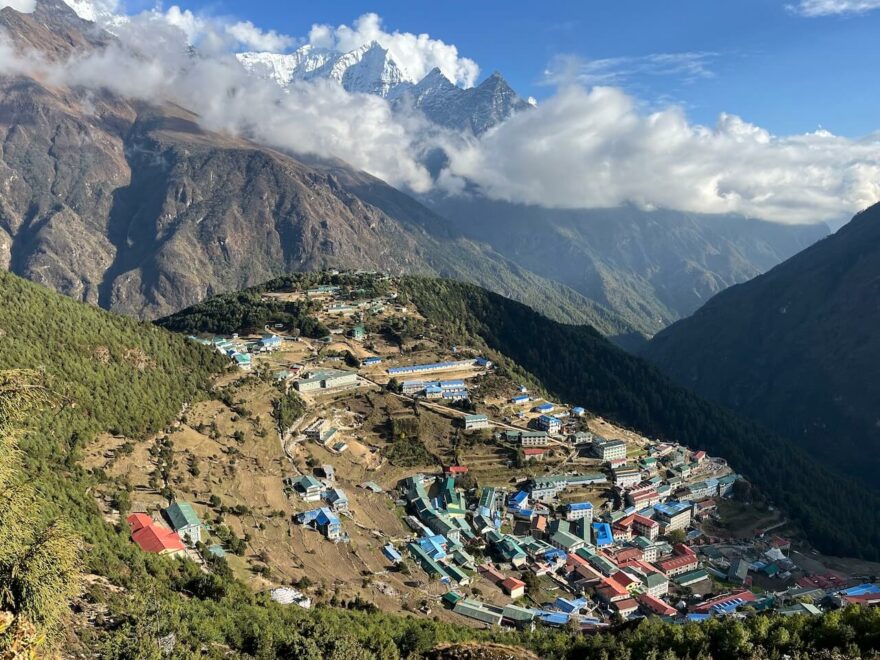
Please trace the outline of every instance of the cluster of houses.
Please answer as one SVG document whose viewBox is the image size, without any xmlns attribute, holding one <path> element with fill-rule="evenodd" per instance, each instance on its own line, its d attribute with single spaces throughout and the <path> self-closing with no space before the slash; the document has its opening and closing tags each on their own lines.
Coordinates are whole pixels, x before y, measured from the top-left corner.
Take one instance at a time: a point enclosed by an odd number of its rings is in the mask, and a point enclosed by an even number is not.
<svg viewBox="0 0 880 660">
<path fill-rule="evenodd" d="M 161 511 L 161 518 L 155 518 L 144 512 L 132 513 L 127 519 L 133 541 L 145 552 L 171 556 L 184 556 L 188 547 L 194 547 L 203 541 L 205 536 L 205 527 L 190 502 L 176 501 Z M 212 546 L 207 549 L 213 554 L 222 555 L 224 550 L 219 546 Z"/>
<path fill-rule="evenodd" d="M 581 627 L 605 626 L 613 617 L 716 615 L 752 602 L 748 595 L 735 594 L 689 607 L 670 597 L 710 577 L 699 555 L 686 541 L 673 543 L 666 540 L 674 530 L 687 530 L 695 519 L 698 501 L 667 499 L 637 508 L 630 505 L 618 511 L 597 513 L 589 500 L 557 504 L 558 495 L 569 488 L 608 482 L 604 473 L 541 476 L 530 479 L 509 495 L 489 486 L 482 489 L 469 508 L 464 493 L 457 489 L 452 469 L 443 477 L 415 475 L 400 482 L 401 502 L 407 509 L 406 521 L 416 535 L 406 546 L 407 553 L 429 575 L 454 588 L 444 599 L 455 612 L 483 623 L 525 626 L 538 622 L 550 625 L 566 625 L 573 621 Z M 516 574 L 523 571 L 549 576 L 571 594 L 550 605 L 528 606 L 518 600 L 525 596 L 526 582 Z M 468 585 L 479 574 L 515 602 L 502 607 L 467 597 L 454 589 Z M 507 440 L 540 446 L 544 437 L 527 431 L 501 431 Z M 492 560 L 476 565 L 471 549 L 476 548 Z M 616 460 L 620 453 L 616 443 L 607 448 L 609 460 Z M 385 550 L 386 557 L 397 562 L 401 556 L 392 546 Z M 639 479 L 633 479 L 632 487 L 641 482 L 641 471 L 637 470 Z M 601 453 L 605 454 L 604 440 L 599 439 Z"/>
<path fill-rule="evenodd" d="M 804 578 L 784 592 L 758 597 L 751 589 L 756 579 L 789 578 L 796 567 L 785 553 L 788 547 L 772 540 L 761 547 L 708 545 L 696 523 L 715 515 L 716 499 L 730 496 L 738 477 L 721 460 L 673 443 L 652 443 L 633 456 L 626 441 L 595 436 L 574 419 L 585 415 L 585 410 L 533 399 L 523 385 L 508 399 L 521 419 L 531 410 L 529 429 L 506 428 L 495 433 L 496 443 L 515 448 L 525 462 L 544 461 L 551 446 L 565 446 L 577 459 L 597 459 L 603 467 L 532 477 L 505 490 L 489 486 L 466 494 L 456 483 L 456 477 L 467 472 L 466 466 L 451 466 L 443 476 L 412 475 L 398 483 L 399 504 L 406 508 L 405 522 L 414 533 L 404 544 L 389 542 L 380 551 L 395 566 L 408 557 L 429 576 L 449 587 L 442 600 L 456 613 L 483 624 L 526 628 L 538 624 L 596 629 L 613 621 L 655 615 L 682 621 L 697 621 L 770 606 L 785 614 L 817 614 L 823 607 L 880 603 L 880 586 L 867 584 L 847 588 L 831 576 Z M 333 542 L 348 541 L 340 517 L 349 515 L 349 499 L 335 483 L 332 466 L 323 466 L 315 473 L 285 478 L 284 485 L 298 500 L 315 505 L 295 515 L 295 522 L 314 529 Z M 400 380 L 403 395 L 450 403 L 470 399 L 471 393 L 464 379 L 442 380 L 443 373 L 493 366 L 482 357 L 384 368 L 389 377 Z M 190 505 L 178 502 L 162 513 L 168 525 L 140 513 L 129 517 L 133 539 L 147 551 L 178 555 L 200 540 L 202 527 Z M 325 299 L 324 312 L 340 316 L 380 312 L 395 298 L 360 301 L 360 293 L 322 284 L 306 291 L 307 297 Z M 300 375 L 292 384 L 299 392 L 317 392 L 357 386 L 357 372 L 317 367 Z M 268 334 L 255 342 L 221 339 L 205 340 L 247 370 L 253 354 L 276 350 L 282 339 Z M 306 438 L 338 453 L 347 449 L 328 419 L 316 418 L 302 431 Z M 481 577 L 497 590 L 489 602 L 464 594 L 466 588 Z M 485 413 L 461 416 L 466 432 L 489 428 L 494 424 Z M 611 501 L 594 503 L 581 490 L 594 485 L 611 494 Z M 553 585 L 538 601 L 530 598 L 528 585 Z M 278 590 L 278 600 L 300 604 L 305 595 Z M 358 342 L 366 338 L 365 326 L 359 322 L 346 332 Z M 377 356 L 360 359 L 362 368 L 378 367 L 384 359 Z M 721 580 L 730 590 L 704 598 L 698 594 L 712 593 Z M 383 492 L 374 482 L 360 485 L 373 492 Z"/>
<path fill-rule="evenodd" d="M 306 439 L 316 443 L 333 452 L 339 454 L 343 452 L 348 448 L 348 444 L 344 440 L 340 439 L 336 428 L 332 426 L 329 420 L 323 417 L 318 417 L 309 423 L 302 431 L 302 436 Z"/>
<path fill-rule="evenodd" d="M 240 368 L 244 370 L 250 370 L 253 364 L 253 354 L 270 352 L 280 350 L 283 340 L 275 334 L 266 334 L 257 340 L 245 342 L 239 339 L 237 334 L 229 338 L 218 336 L 211 338 L 201 338 L 191 335 L 189 339 L 202 345 L 211 346 L 230 359 Z"/>
<path fill-rule="evenodd" d="M 465 381 L 461 379 L 455 379 L 453 380 L 429 381 L 412 380 L 404 381 L 401 386 L 401 393 L 410 396 L 422 396 L 427 399 L 440 400 L 454 402 L 469 399 L 469 391 Z"/>
<path fill-rule="evenodd" d="M 343 530 L 339 516 L 349 513 L 349 500 L 344 491 L 335 484 L 335 470 L 329 465 L 324 465 L 316 470 L 322 475 L 321 479 L 309 474 L 284 478 L 284 486 L 302 501 L 308 503 L 323 502 L 323 505 L 298 514 L 295 518 L 297 523 L 311 527 L 321 533 L 329 540 L 336 542 L 349 540 Z"/>
</svg>

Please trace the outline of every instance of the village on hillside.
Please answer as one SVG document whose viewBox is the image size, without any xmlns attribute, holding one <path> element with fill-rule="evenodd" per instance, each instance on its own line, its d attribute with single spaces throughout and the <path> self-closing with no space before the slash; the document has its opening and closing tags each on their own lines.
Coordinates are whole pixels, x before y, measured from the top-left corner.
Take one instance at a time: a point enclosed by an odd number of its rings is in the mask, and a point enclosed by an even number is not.
<svg viewBox="0 0 880 660">
<path fill-rule="evenodd" d="M 308 301 L 327 336 L 310 339 L 278 323 L 252 335 L 191 337 L 229 357 L 231 370 L 218 385 L 218 400 L 195 403 L 168 432 L 141 446 L 110 435 L 97 444 L 87 461 L 127 488 L 128 512 L 106 492 L 102 502 L 109 520 L 124 513 L 133 540 L 146 552 L 189 557 L 210 571 L 220 558 L 280 603 L 309 608 L 317 601 L 369 602 L 378 607 L 484 626 L 567 626 L 591 631 L 649 615 L 690 622 L 773 609 L 784 614 L 815 614 L 851 603 L 880 605 L 872 564 L 834 562 L 787 534 L 788 522 L 778 510 L 752 502 L 751 486 L 723 460 L 695 447 L 649 439 L 590 413 L 590 401 L 556 402 L 476 347 L 445 344 L 428 333 L 405 336 L 387 329 L 424 320 L 391 289 L 380 293 L 338 284 L 324 284 L 297 291 L 263 294 L 269 300 Z"/>
</svg>

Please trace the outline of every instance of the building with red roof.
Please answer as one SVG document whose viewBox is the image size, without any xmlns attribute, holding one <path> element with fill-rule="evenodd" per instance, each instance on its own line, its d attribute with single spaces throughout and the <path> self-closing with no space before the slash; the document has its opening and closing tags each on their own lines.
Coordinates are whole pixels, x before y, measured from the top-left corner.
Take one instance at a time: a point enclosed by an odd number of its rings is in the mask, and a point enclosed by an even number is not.
<svg viewBox="0 0 880 660">
<path fill-rule="evenodd" d="M 625 563 L 630 561 L 642 559 L 643 555 L 642 550 L 636 547 L 628 546 L 604 553 L 617 565 L 620 567 Z"/>
<path fill-rule="evenodd" d="M 864 607 L 871 607 L 880 606 L 880 593 L 866 593 L 864 594 L 852 595 L 840 594 L 839 598 L 842 606 L 849 605 L 860 605 Z"/>
<path fill-rule="evenodd" d="M 682 556 L 686 556 L 695 557 L 697 556 L 695 551 L 684 543 L 678 543 L 673 546 L 673 550 L 674 554 Z"/>
<path fill-rule="evenodd" d="M 662 571 L 667 577 L 671 577 L 682 574 L 697 568 L 699 563 L 696 556 L 686 555 L 678 555 L 664 560 L 657 561 L 654 565 Z"/>
<path fill-rule="evenodd" d="M 537 515 L 531 520 L 530 530 L 531 536 L 536 539 L 544 538 L 543 537 L 546 533 L 548 521 L 547 516 L 543 515 Z"/>
<path fill-rule="evenodd" d="M 615 601 L 610 604 L 610 608 L 621 616 L 623 617 L 627 617 L 634 613 L 638 610 L 639 606 L 636 600 L 631 598 L 624 599 Z"/>
<path fill-rule="evenodd" d="M 653 541 L 659 536 L 660 526 L 658 522 L 639 514 L 634 514 L 632 517 L 632 526 L 633 530 L 636 535 L 645 537 Z"/>
<path fill-rule="evenodd" d="M 599 587 L 596 588 L 596 596 L 605 602 L 610 604 L 620 600 L 627 599 L 630 595 L 628 590 L 622 585 L 615 580 L 610 578 L 606 578 Z"/>
<path fill-rule="evenodd" d="M 131 530 L 131 538 L 143 551 L 153 553 L 172 556 L 185 554 L 185 546 L 177 533 L 166 527 L 158 525 L 149 515 L 142 513 L 136 513 L 129 516 L 127 520 Z"/>
<path fill-rule="evenodd" d="M 469 470 L 468 466 L 455 465 L 447 468 L 446 473 L 447 475 L 452 476 L 467 474 Z"/>
<path fill-rule="evenodd" d="M 494 584 L 500 584 L 505 578 L 503 574 L 502 574 L 489 563 L 478 566 L 478 571 L 482 576 Z"/>
<path fill-rule="evenodd" d="M 649 507 L 659 503 L 661 498 L 654 486 L 649 484 L 649 485 L 638 487 L 627 492 L 626 497 L 627 502 L 638 509 Z"/>
<path fill-rule="evenodd" d="M 636 595 L 636 599 L 646 614 L 652 614 L 660 616 L 673 616 L 677 614 L 676 610 L 665 602 L 656 597 L 646 593 Z"/>
<path fill-rule="evenodd" d="M 573 571 L 578 577 L 576 581 L 586 584 L 593 584 L 598 583 L 604 580 L 604 576 L 589 565 L 590 564 L 575 564 Z"/>
<path fill-rule="evenodd" d="M 540 447 L 529 447 L 522 449 L 523 456 L 525 460 L 543 460 L 545 455 L 545 449 Z"/>
<path fill-rule="evenodd" d="M 748 602 L 753 602 L 758 599 L 750 590 L 742 590 L 733 593 L 723 594 L 714 598 L 695 605 L 690 608 L 692 612 L 699 613 L 709 613 L 714 612 L 724 613 L 731 611 Z"/>
<path fill-rule="evenodd" d="M 522 597 L 525 593 L 526 586 L 524 582 L 514 577 L 508 577 L 502 581 L 500 585 L 504 592 L 514 599 Z"/>
<path fill-rule="evenodd" d="M 775 536 L 771 539 L 770 544 L 771 548 L 775 548 L 781 550 L 790 550 L 791 545 L 791 541 L 789 539 L 779 536 Z"/>
<path fill-rule="evenodd" d="M 625 588 L 628 592 L 632 593 L 641 586 L 641 582 L 633 576 L 623 571 L 619 571 L 611 575 L 609 579 L 613 580 Z"/>
</svg>

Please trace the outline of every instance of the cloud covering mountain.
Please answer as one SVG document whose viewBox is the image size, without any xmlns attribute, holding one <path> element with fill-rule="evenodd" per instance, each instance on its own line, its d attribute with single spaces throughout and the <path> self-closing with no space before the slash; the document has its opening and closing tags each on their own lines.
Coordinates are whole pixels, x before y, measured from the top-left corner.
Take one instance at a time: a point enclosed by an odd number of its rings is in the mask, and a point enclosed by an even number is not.
<svg viewBox="0 0 880 660">
<path fill-rule="evenodd" d="M 691 124 L 680 106 L 647 113 L 634 98 L 616 87 L 564 84 L 539 107 L 520 113 L 478 136 L 436 125 L 414 108 L 391 103 L 373 94 L 351 93 L 329 80 L 302 81 L 283 90 L 271 82 L 248 74 L 233 56 L 237 50 L 273 45 L 280 49 L 303 42 L 340 51 L 376 41 L 391 53 L 407 76 L 415 81 L 435 67 L 460 86 L 473 85 L 480 71 L 474 62 L 459 55 L 455 47 L 422 34 L 387 32 L 376 14 L 363 15 L 350 26 L 315 25 L 303 41 L 235 20 L 199 15 L 176 6 L 122 17 L 111 0 L 95 4 L 82 0 L 67 1 L 83 16 L 96 19 L 119 38 L 110 48 L 63 61 L 2 57 L 0 72 L 25 67 L 45 77 L 94 89 L 105 88 L 142 100 L 170 99 L 196 111 L 207 129 L 225 131 L 298 153 L 340 158 L 396 185 L 419 193 L 439 188 L 456 194 L 470 184 L 491 198 L 561 208 L 585 208 L 633 203 L 645 208 L 663 207 L 703 213 L 731 212 L 782 222 L 824 221 L 864 208 L 880 198 L 880 135 L 851 140 L 824 131 L 780 137 L 733 114 L 722 114 L 714 127 Z M 432 174 L 425 165 L 428 153 L 446 152 L 442 168 Z"/>
</svg>

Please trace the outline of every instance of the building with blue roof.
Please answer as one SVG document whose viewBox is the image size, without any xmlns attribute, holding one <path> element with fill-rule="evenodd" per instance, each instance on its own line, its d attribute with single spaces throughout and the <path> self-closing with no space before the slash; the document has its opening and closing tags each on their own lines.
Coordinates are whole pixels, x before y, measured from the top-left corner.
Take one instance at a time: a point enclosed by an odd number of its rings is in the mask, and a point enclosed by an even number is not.
<svg viewBox="0 0 880 660">
<path fill-rule="evenodd" d="M 342 538 L 342 533 L 340 520 L 334 512 L 325 506 L 296 515 L 296 520 L 301 524 L 312 526 L 322 533 L 329 540 L 338 540 Z"/>
<path fill-rule="evenodd" d="M 546 625 L 556 627 L 566 626 L 570 619 L 569 614 L 559 612 L 539 611 L 536 618 Z"/>
<path fill-rule="evenodd" d="M 429 385 L 424 388 L 425 397 L 430 399 L 435 398 L 441 398 L 443 395 L 443 389 L 436 385 Z"/>
<path fill-rule="evenodd" d="M 528 491 L 520 490 L 514 494 L 509 497 L 508 502 L 508 508 L 520 508 L 528 504 L 529 496 Z"/>
<path fill-rule="evenodd" d="M 550 415 L 543 414 L 535 421 L 538 428 L 549 433 L 558 433 L 561 429 L 562 423 L 560 419 Z"/>
<path fill-rule="evenodd" d="M 612 545 L 614 541 L 613 535 L 611 527 L 608 523 L 593 523 L 592 527 L 595 541 L 594 540 L 594 545 L 599 548 Z"/>
<path fill-rule="evenodd" d="M 372 366 L 382 363 L 382 357 L 369 357 L 362 360 L 362 366 Z"/>
<path fill-rule="evenodd" d="M 593 505 L 589 502 L 578 502 L 576 503 L 569 503 L 565 509 L 565 517 L 567 521 L 574 521 L 589 518 L 592 522 L 593 510 Z"/>
<path fill-rule="evenodd" d="M 326 508 L 322 508 L 315 520 L 316 528 L 329 540 L 336 540 L 341 538 L 341 524 L 339 519 L 334 512 Z"/>
<path fill-rule="evenodd" d="M 587 605 L 587 599 L 582 597 L 577 599 L 569 599 L 559 596 L 554 600 L 554 607 L 561 611 L 569 614 L 573 613 L 577 613 Z"/>
<path fill-rule="evenodd" d="M 528 403 L 530 400 L 529 394 L 521 394 L 515 396 L 510 399 L 510 403 L 517 405 Z"/>
<path fill-rule="evenodd" d="M 434 576 L 445 582 L 450 582 L 449 576 L 442 565 L 431 557 L 416 543 L 408 543 L 407 548 L 412 557 L 417 561 L 426 573 L 430 576 Z"/>
<path fill-rule="evenodd" d="M 496 490 L 492 487 L 485 487 L 481 490 L 478 506 L 478 514 L 488 518 L 496 511 Z"/>
<path fill-rule="evenodd" d="M 553 404 L 549 403 L 543 403 L 532 408 L 533 412 L 543 413 L 547 413 L 552 412 L 554 408 Z"/>
<path fill-rule="evenodd" d="M 469 367 L 474 366 L 475 360 L 463 360 L 461 361 L 452 361 L 395 367 L 387 369 L 387 373 L 391 376 L 421 373 Z"/>
<path fill-rule="evenodd" d="M 584 407 L 576 406 L 571 409 L 571 415 L 580 417 L 584 415 L 586 411 L 585 411 Z"/>
<path fill-rule="evenodd" d="M 447 555 L 445 550 L 446 542 L 446 538 L 441 535 L 435 535 L 419 539 L 418 544 L 426 554 L 435 560 L 445 559 Z"/>
<path fill-rule="evenodd" d="M 345 493 L 340 488 L 332 488 L 324 492 L 324 497 L 334 512 L 347 512 L 349 509 L 349 502 Z"/>
<path fill-rule="evenodd" d="M 685 501 L 673 501 L 669 502 L 654 504 L 655 518 L 661 525 L 664 533 L 678 529 L 684 529 L 690 524 L 692 517 L 692 503 Z"/>
<path fill-rule="evenodd" d="M 869 583 L 866 583 L 843 590 L 841 593 L 848 596 L 857 596 L 875 594 L 880 594 L 880 585 Z"/>
<path fill-rule="evenodd" d="M 281 347 L 282 342 L 281 338 L 276 335 L 272 334 L 263 336 L 257 343 L 260 351 L 267 351 L 276 350 Z"/>
<path fill-rule="evenodd" d="M 395 564 L 399 564 L 402 560 L 402 558 L 398 551 L 395 549 L 393 545 L 390 543 L 383 547 L 382 551 L 384 556 Z"/>
</svg>

